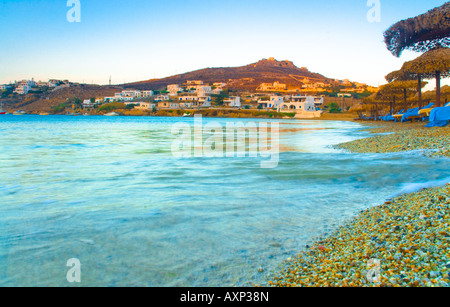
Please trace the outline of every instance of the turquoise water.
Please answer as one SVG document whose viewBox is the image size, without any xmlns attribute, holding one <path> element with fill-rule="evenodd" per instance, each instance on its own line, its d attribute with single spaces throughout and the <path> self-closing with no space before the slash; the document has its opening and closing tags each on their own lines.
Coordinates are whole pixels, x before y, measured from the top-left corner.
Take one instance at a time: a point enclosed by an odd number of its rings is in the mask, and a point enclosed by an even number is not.
<svg viewBox="0 0 450 307">
<path fill-rule="evenodd" d="M 390 154 L 350 154 L 330 147 L 335 144 L 367 136 L 358 123 L 322 121 L 281 121 L 281 152 L 278 167 L 266 170 L 260 167 L 261 158 L 173 158 L 170 147 L 175 137 L 170 132 L 175 122 L 193 123 L 193 118 L 83 117 L 49 116 L 1 116 L 0 121 L 0 286 L 70 286 L 66 278 L 68 259 L 77 258 L 81 261 L 82 286 L 249 286 L 252 282 L 261 283 L 284 260 L 296 254 L 317 235 L 329 232 L 339 223 L 405 189 L 447 180 L 450 176 L 450 161 L 446 159 L 426 159 L 412 153 Z M 203 119 L 204 123 L 217 122 L 223 125 L 234 119 Z M 238 120 L 259 123 L 259 119 Z"/>
</svg>

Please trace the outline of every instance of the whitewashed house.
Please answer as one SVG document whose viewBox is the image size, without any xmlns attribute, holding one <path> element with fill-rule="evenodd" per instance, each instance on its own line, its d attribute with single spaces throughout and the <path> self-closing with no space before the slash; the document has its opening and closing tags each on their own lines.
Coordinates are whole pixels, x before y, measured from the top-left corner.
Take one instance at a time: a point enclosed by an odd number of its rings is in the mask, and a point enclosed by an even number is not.
<svg viewBox="0 0 450 307">
<path fill-rule="evenodd" d="M 157 95 L 154 100 L 156 102 L 162 101 L 166 101 L 170 100 L 170 99 L 169 95 L 159 94 L 161 95 Z"/>
<path fill-rule="evenodd" d="M 16 93 L 20 95 L 26 95 L 31 89 L 31 87 L 27 85 L 18 85 L 14 91 L 14 93 Z"/>
<path fill-rule="evenodd" d="M 116 101 L 116 97 L 115 96 L 113 97 L 109 96 L 111 97 L 104 97 L 103 100 L 105 103 L 113 102 Z"/>
<path fill-rule="evenodd" d="M 181 109 L 182 108 L 192 108 L 193 104 L 193 102 L 189 101 L 183 101 L 179 103 Z"/>
<path fill-rule="evenodd" d="M 239 96 L 231 96 L 230 98 L 226 99 L 223 100 L 224 104 L 229 107 L 236 107 L 240 108 L 241 107 L 241 103 L 240 98 Z"/>
<path fill-rule="evenodd" d="M 203 81 L 199 80 L 189 80 L 185 83 L 189 86 L 193 86 L 202 85 L 205 83 Z"/>
<path fill-rule="evenodd" d="M 322 112 L 317 108 L 323 104 L 323 97 L 310 96 L 300 95 L 291 96 L 290 102 L 281 103 L 278 107 L 278 112 L 289 113 L 296 113 L 295 118 L 314 118 L 322 116 Z"/>
<path fill-rule="evenodd" d="M 167 86 L 167 91 L 169 92 L 169 96 L 177 96 L 179 92 L 182 92 L 183 90 L 183 88 L 178 84 L 172 84 Z"/>
<path fill-rule="evenodd" d="M 152 97 L 154 93 L 154 92 L 150 90 L 145 90 L 147 91 L 141 91 L 141 97 L 145 98 L 148 97 Z"/>
<path fill-rule="evenodd" d="M 221 88 L 216 88 L 211 90 L 211 94 L 216 95 L 220 95 L 223 91 L 223 89 Z"/>
<path fill-rule="evenodd" d="M 137 105 L 136 107 L 135 105 L 135 109 L 142 110 L 151 110 L 156 107 L 156 105 L 155 103 L 145 102 L 135 102 L 133 103 Z"/>
<path fill-rule="evenodd" d="M 159 101 L 157 105 L 158 108 L 161 109 L 181 109 L 180 102 L 171 102 L 167 100 L 168 101 Z"/>
<path fill-rule="evenodd" d="M 258 105 L 261 105 L 264 109 L 277 108 L 278 108 L 278 106 L 284 102 L 284 97 L 274 95 L 269 97 L 269 100 L 258 100 Z"/>
<path fill-rule="evenodd" d="M 211 94 L 212 89 L 211 86 L 201 85 L 203 86 L 197 86 L 196 88 L 196 92 L 198 96 L 205 96 L 207 94 Z"/>
<path fill-rule="evenodd" d="M 211 107 L 211 103 L 212 101 L 210 96 L 198 96 L 196 101 L 193 102 L 193 107 L 203 107 L 201 108 L 207 107 Z"/>
<path fill-rule="evenodd" d="M 119 94 L 123 97 L 140 97 L 141 95 L 141 91 L 137 90 L 125 90 L 120 93 Z"/>
</svg>

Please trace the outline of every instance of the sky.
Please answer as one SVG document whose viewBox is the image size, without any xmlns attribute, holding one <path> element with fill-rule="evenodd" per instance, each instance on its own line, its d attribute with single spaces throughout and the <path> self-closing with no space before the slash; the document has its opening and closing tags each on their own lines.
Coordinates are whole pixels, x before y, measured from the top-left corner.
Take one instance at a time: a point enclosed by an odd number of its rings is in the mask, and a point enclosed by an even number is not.
<svg viewBox="0 0 450 307">
<path fill-rule="evenodd" d="M 264 58 L 274 57 L 278 60 L 289 60 L 299 67 L 307 67 L 310 71 L 320 73 L 330 78 L 348 79 L 376 86 L 386 83 L 384 76 L 394 70 L 400 69 L 403 63 L 421 55 L 414 52 L 404 52 L 400 58 L 396 58 L 387 50 L 383 40 L 383 32 L 393 24 L 403 19 L 419 15 L 448 1 L 441 0 L 344 0 L 280 0 L 276 1 L 258 0 L 167 0 L 163 1 L 145 0 L 80 0 L 80 22 L 70 22 L 66 15 L 74 7 L 66 0 L 0 0 L 0 83 L 32 78 L 45 81 L 49 79 L 68 79 L 74 82 L 108 84 L 110 76 L 113 84 L 118 84 L 165 77 L 208 67 L 233 67 L 246 65 Z M 369 22 L 367 15 L 373 6 L 367 2 L 379 2 L 380 6 L 379 20 Z M 431 79 L 427 89 L 433 89 L 436 83 Z M 442 84 L 450 84 L 448 78 Z"/>
</svg>

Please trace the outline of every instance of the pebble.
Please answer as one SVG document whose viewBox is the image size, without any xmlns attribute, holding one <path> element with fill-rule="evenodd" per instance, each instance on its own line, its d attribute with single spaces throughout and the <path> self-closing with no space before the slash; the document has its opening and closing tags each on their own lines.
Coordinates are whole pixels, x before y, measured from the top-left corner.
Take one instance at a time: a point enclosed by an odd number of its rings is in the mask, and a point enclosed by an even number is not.
<svg viewBox="0 0 450 307">
<path fill-rule="evenodd" d="M 362 212 L 346 224 L 338 228 L 327 237 L 313 244 L 303 252 L 284 263 L 281 271 L 270 277 L 269 285 L 280 287 L 376 287 L 382 286 L 419 287 L 448 287 L 450 280 L 450 251 L 446 237 L 450 231 L 450 204 L 446 203 L 447 198 L 439 200 L 438 195 L 450 195 L 450 184 L 443 187 L 424 189 L 418 192 L 403 195 L 396 198 L 389 204 L 371 208 Z M 380 282 L 375 282 L 367 279 L 368 271 L 375 269 L 380 275 Z M 378 267 L 370 267 L 373 258 L 379 260 Z M 429 199 L 436 199 L 434 206 L 428 206 Z M 386 225 L 395 225 L 387 229 Z"/>
<path fill-rule="evenodd" d="M 423 189 L 417 192 L 403 195 L 388 201 L 381 205 L 361 212 L 351 221 L 337 229 L 319 242 L 308 244 L 306 249 L 296 257 L 287 260 L 280 271 L 270 276 L 269 285 L 279 287 L 364 287 L 393 286 L 408 287 L 412 286 L 423 287 L 448 287 L 450 282 L 450 250 L 449 246 L 450 230 L 450 182 L 442 187 Z M 424 123 L 376 123 L 373 132 L 378 133 L 391 132 L 395 133 L 362 139 L 336 146 L 354 152 L 372 153 L 395 152 L 422 149 L 419 153 L 431 157 L 441 156 L 450 157 L 450 128 L 424 128 Z M 374 270 L 380 274 L 380 281 L 376 283 L 366 277 Z"/>
<path fill-rule="evenodd" d="M 450 157 L 450 129 L 446 127 L 424 128 L 425 123 L 389 123 L 375 123 L 372 132 L 377 133 L 394 132 L 396 133 L 385 135 L 379 135 L 369 138 L 361 139 L 346 143 L 337 145 L 335 147 L 355 152 L 366 153 L 379 153 L 396 152 L 416 150 L 423 150 L 422 154 L 429 157 L 442 156 Z"/>
</svg>

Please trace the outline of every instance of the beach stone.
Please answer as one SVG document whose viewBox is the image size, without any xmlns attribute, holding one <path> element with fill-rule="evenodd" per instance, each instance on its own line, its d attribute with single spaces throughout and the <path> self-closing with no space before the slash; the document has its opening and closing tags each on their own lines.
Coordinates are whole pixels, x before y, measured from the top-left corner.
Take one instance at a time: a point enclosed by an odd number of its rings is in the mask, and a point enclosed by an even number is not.
<svg viewBox="0 0 450 307">
<path fill-rule="evenodd" d="M 433 279 L 439 276 L 440 275 L 439 272 L 433 271 L 432 270 L 429 274 L 430 278 L 434 278 Z"/>
</svg>

